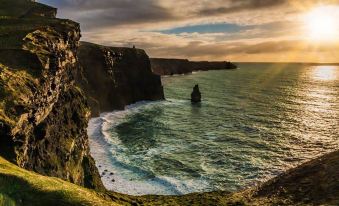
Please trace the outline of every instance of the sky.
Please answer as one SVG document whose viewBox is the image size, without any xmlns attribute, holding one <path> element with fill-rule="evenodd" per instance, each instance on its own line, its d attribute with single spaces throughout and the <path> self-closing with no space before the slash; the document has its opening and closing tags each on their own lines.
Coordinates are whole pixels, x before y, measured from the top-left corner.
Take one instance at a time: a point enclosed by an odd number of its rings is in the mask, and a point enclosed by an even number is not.
<svg viewBox="0 0 339 206">
<path fill-rule="evenodd" d="M 186 58 L 193 60 L 227 60 L 237 62 L 313 62 L 332 63 L 339 62 L 339 0 L 57 0 L 40 0 L 38 1 L 58 8 L 58 17 L 71 19 L 80 23 L 82 31 L 82 40 L 109 46 L 125 46 L 130 47 L 134 46 L 144 49 L 151 57 Z"/>
</svg>

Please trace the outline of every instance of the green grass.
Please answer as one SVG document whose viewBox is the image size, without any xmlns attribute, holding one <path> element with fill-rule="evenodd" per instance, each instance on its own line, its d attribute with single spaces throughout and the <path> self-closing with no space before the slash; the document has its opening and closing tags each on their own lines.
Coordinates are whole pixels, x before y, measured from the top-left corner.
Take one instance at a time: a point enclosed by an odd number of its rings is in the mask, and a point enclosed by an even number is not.
<svg viewBox="0 0 339 206">
<path fill-rule="evenodd" d="M 50 177 L 46 177 L 20 168 L 7 161 L 0 157 L 0 205 L 30 205 L 34 206 L 45 205 L 95 205 L 100 206 L 121 205 L 113 202 L 107 195 L 87 189 L 81 187 L 59 179 Z"/>
<path fill-rule="evenodd" d="M 183 196 L 147 196 L 135 197 L 111 192 L 107 192 L 106 194 L 87 189 L 56 178 L 43 176 L 20 168 L 0 157 L 0 205 L 22 205 L 26 206 L 53 205 L 88 205 L 99 206 L 122 205 L 196 205 L 247 205 L 242 196 L 240 198 L 235 195 L 231 195 L 225 192 L 208 193 L 200 194 L 194 194 Z"/>
</svg>

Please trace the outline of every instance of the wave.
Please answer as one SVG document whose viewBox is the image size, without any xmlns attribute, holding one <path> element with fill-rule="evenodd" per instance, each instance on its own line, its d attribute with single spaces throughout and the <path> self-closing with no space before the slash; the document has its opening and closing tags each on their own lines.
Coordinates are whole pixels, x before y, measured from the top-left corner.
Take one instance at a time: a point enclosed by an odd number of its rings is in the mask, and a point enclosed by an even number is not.
<svg viewBox="0 0 339 206">
<path fill-rule="evenodd" d="M 207 186 L 207 182 L 202 180 L 193 180 L 191 179 L 185 180 L 167 176 L 158 176 L 154 173 L 133 165 L 128 164 L 128 160 L 121 159 L 121 155 L 118 155 L 126 149 L 119 139 L 120 138 L 114 136 L 110 130 L 123 121 L 127 115 L 137 112 L 142 107 L 156 105 L 158 102 L 147 102 L 145 101 L 126 106 L 126 110 L 107 113 L 103 113 L 100 117 L 91 119 L 87 131 L 90 138 L 90 148 L 91 154 L 94 158 L 104 184 L 107 189 L 118 192 L 133 195 L 145 195 L 149 194 L 168 195 L 179 195 L 194 192 L 200 187 L 201 189 Z M 162 104 L 181 104 L 187 102 L 180 100 L 170 99 L 167 101 L 163 101 Z"/>
</svg>

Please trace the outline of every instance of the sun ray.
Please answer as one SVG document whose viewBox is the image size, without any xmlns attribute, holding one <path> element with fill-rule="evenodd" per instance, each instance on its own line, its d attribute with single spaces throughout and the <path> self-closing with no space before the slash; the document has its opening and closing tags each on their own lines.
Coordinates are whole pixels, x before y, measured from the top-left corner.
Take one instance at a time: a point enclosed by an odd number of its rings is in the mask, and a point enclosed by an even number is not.
<svg viewBox="0 0 339 206">
<path fill-rule="evenodd" d="M 310 41 L 325 42 L 330 42 L 337 41 L 339 37 L 339 21 L 338 23 L 339 15 L 339 6 L 319 6 L 312 9 L 304 15 L 304 20 L 306 36 Z"/>
</svg>

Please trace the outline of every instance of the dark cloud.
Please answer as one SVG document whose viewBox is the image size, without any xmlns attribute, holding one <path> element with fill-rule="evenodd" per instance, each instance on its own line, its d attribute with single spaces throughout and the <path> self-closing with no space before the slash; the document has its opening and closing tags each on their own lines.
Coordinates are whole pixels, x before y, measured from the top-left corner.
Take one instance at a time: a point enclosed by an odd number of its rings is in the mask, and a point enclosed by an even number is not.
<svg viewBox="0 0 339 206">
<path fill-rule="evenodd" d="M 261 9 L 284 5 L 284 4 L 288 2 L 288 0 L 229 0 L 224 2 L 230 6 L 225 7 L 209 8 L 198 11 L 198 15 L 215 15 L 231 13 L 239 12 L 248 10 Z"/>
<path fill-rule="evenodd" d="M 289 52 L 298 52 L 298 54 L 305 54 L 305 58 L 314 50 L 325 53 L 333 50 L 333 55 L 325 55 L 330 59 L 337 58 L 339 45 L 321 46 L 314 48 L 302 43 L 302 34 L 306 35 L 303 30 L 303 22 L 297 19 L 298 15 L 317 4 L 338 5 L 339 0 L 306 0 L 300 1 L 292 0 L 158 0 L 40 0 L 39 1 L 59 8 L 59 17 L 73 19 L 81 24 L 85 40 L 108 45 L 130 46 L 135 45 L 146 50 L 152 57 L 167 57 L 201 59 L 223 59 L 227 57 L 240 59 L 245 58 L 252 58 L 260 61 L 274 57 L 278 59 L 286 57 Z"/>
<path fill-rule="evenodd" d="M 144 23 L 164 21 L 166 20 L 175 18 L 173 14 L 167 9 L 162 7 L 154 0 L 102 0 L 98 1 L 92 0 L 64 0 L 58 1 L 42 0 L 40 1 L 59 8 L 59 15 L 63 18 L 70 18 L 81 23 L 84 28 L 97 28 L 109 26 Z"/>
<path fill-rule="evenodd" d="M 267 8 L 284 4 L 288 0 L 222 0 L 216 2 L 220 5 L 214 8 L 209 8 L 210 4 L 206 2 L 197 2 L 197 4 L 206 9 L 200 10 L 198 8 L 198 12 L 189 12 L 184 15 L 181 13 L 176 13 L 175 8 L 167 7 L 166 8 L 160 5 L 161 0 L 77 0 L 61 0 L 57 1 L 49 0 L 41 0 L 39 1 L 59 8 L 59 16 L 63 18 L 70 18 L 81 23 L 84 28 L 97 28 L 109 26 L 124 25 L 139 24 L 157 22 L 162 22 L 178 20 L 186 20 L 222 14 L 233 13 L 247 10 L 251 10 Z M 196 0 L 187 0 L 187 6 L 191 4 L 194 9 Z M 222 5 L 228 5 L 225 7 Z"/>
</svg>

